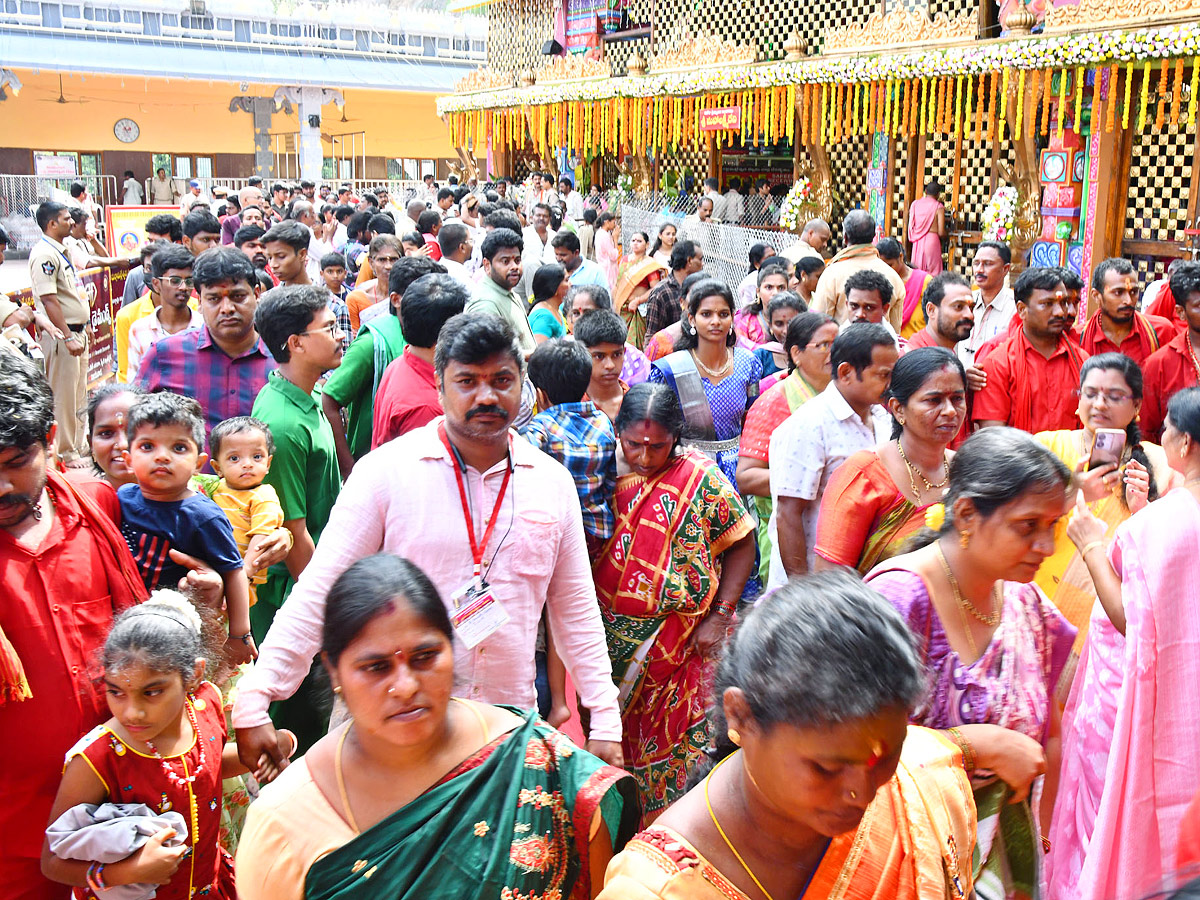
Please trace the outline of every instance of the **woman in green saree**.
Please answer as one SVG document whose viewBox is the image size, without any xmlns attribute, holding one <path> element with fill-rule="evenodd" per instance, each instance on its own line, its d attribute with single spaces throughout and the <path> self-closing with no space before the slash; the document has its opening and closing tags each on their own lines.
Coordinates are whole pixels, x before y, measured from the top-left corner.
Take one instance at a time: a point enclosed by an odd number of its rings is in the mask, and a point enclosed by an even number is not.
<svg viewBox="0 0 1200 900">
<path fill-rule="evenodd" d="M 440 597 L 425 575 L 408 561 L 381 553 L 354 564 L 335 582 L 328 599 L 321 657 L 335 690 L 345 701 L 352 720 L 329 734 L 267 787 L 249 811 L 238 854 L 238 892 L 241 900 L 350 900 L 354 898 L 489 900 L 583 900 L 599 893 L 606 863 L 632 833 L 639 814 L 631 777 L 583 751 L 532 713 L 453 698 L 453 629 Z"/>
</svg>

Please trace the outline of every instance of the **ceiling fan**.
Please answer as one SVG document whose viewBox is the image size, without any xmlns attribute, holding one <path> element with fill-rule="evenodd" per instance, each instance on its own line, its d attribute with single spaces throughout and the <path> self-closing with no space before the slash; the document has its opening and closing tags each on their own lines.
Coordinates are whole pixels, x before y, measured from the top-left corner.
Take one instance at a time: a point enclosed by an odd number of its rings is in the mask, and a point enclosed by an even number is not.
<svg viewBox="0 0 1200 900">
<path fill-rule="evenodd" d="M 53 102 L 62 105 L 74 102 L 77 103 L 83 103 L 88 102 L 82 98 L 75 100 L 69 100 L 64 96 L 62 74 L 60 73 L 58 77 L 59 83 L 59 93 L 58 97 L 52 100 L 50 99 L 41 99 L 41 102 Z"/>
</svg>

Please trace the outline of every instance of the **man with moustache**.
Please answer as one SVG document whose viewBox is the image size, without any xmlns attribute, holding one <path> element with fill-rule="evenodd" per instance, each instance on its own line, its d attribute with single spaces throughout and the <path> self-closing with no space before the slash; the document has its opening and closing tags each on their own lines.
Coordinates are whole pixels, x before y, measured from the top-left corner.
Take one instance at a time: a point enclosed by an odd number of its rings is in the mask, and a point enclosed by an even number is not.
<svg viewBox="0 0 1200 900">
<path fill-rule="evenodd" d="M 980 426 L 1007 425 L 1031 432 L 1078 429 L 1075 391 L 1078 386 L 1080 370 L 1089 354 L 1065 335 L 1068 319 L 1066 290 L 1059 270 L 1052 268 L 1032 268 L 1025 271 L 1017 278 L 1013 291 L 1021 326 L 992 351 L 982 363 L 987 383 L 973 398 L 973 419 Z"/>
<path fill-rule="evenodd" d="M 534 658 L 538 626 L 544 610 L 557 649 L 591 717 L 587 750 L 615 765 L 621 765 L 618 701 L 588 562 L 578 497 L 568 471 L 509 431 L 520 407 L 525 361 L 510 325 L 492 314 L 469 313 L 452 317 L 439 333 L 433 367 L 445 416 L 385 444 L 361 459 L 337 499 L 321 542 L 273 622 L 254 668 L 241 680 L 233 717 L 241 759 L 256 761 L 266 753 L 282 766 L 288 763 L 268 714 L 268 705 L 291 695 L 302 681 L 320 647 L 326 597 L 334 581 L 355 561 L 383 551 L 406 557 L 426 573 L 451 611 L 477 601 L 500 613 L 466 642 L 455 634 L 456 695 L 479 702 L 508 703 L 528 708 L 536 703 Z"/>
<path fill-rule="evenodd" d="M 974 299 L 969 285 L 965 278 L 953 272 L 944 272 L 931 278 L 926 287 L 922 299 L 927 320 L 926 325 L 910 337 L 906 349 L 941 346 L 954 352 L 959 343 L 969 337 L 974 326 Z"/>
<path fill-rule="evenodd" d="M 248 255 L 232 248 L 220 247 L 208 250 L 195 259 L 192 276 L 204 323 L 200 329 L 169 336 L 151 346 L 143 358 L 135 380 L 146 391 L 165 390 L 195 398 L 205 410 L 206 433 L 224 419 L 247 415 L 276 363 L 253 326 L 260 288 Z"/>
<path fill-rule="evenodd" d="M 1092 274 L 1091 297 L 1098 307 L 1082 333 L 1081 344 L 1089 355 L 1113 352 L 1125 354 L 1143 367 L 1151 354 L 1172 340 L 1177 332 L 1172 320 L 1155 315 L 1146 315 L 1139 312 L 1140 290 L 1133 264 L 1124 258 L 1108 258 L 1097 265 Z"/>
</svg>

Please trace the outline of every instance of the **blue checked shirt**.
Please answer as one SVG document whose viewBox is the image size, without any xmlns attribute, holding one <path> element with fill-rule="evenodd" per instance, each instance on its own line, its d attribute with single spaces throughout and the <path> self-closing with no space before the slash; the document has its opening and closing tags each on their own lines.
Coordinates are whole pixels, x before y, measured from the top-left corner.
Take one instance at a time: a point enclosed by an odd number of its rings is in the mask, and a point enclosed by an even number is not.
<svg viewBox="0 0 1200 900">
<path fill-rule="evenodd" d="M 574 479 L 581 506 L 585 533 L 600 540 L 607 540 L 614 533 L 614 516 L 611 505 L 616 483 L 616 435 L 609 417 L 590 401 L 559 404 L 537 414 L 520 431 L 531 443 L 564 465 Z"/>
</svg>

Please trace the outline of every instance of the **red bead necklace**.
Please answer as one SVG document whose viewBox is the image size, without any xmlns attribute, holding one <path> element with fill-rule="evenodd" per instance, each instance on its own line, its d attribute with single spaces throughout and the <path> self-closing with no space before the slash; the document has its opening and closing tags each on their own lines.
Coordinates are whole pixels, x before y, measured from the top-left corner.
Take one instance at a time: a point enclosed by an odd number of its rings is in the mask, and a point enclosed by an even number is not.
<svg viewBox="0 0 1200 900">
<path fill-rule="evenodd" d="M 168 779 L 177 786 L 183 787 L 194 782 L 198 775 L 203 772 L 206 759 L 205 747 L 200 735 L 195 711 L 191 702 L 185 700 L 185 707 L 188 719 L 193 729 L 195 740 L 200 749 L 200 759 L 195 769 L 190 775 L 182 776 L 173 771 L 167 759 L 162 756 L 152 741 L 146 739 L 145 744 L 159 761 Z M 188 771 L 184 765 L 184 771 Z"/>
</svg>

